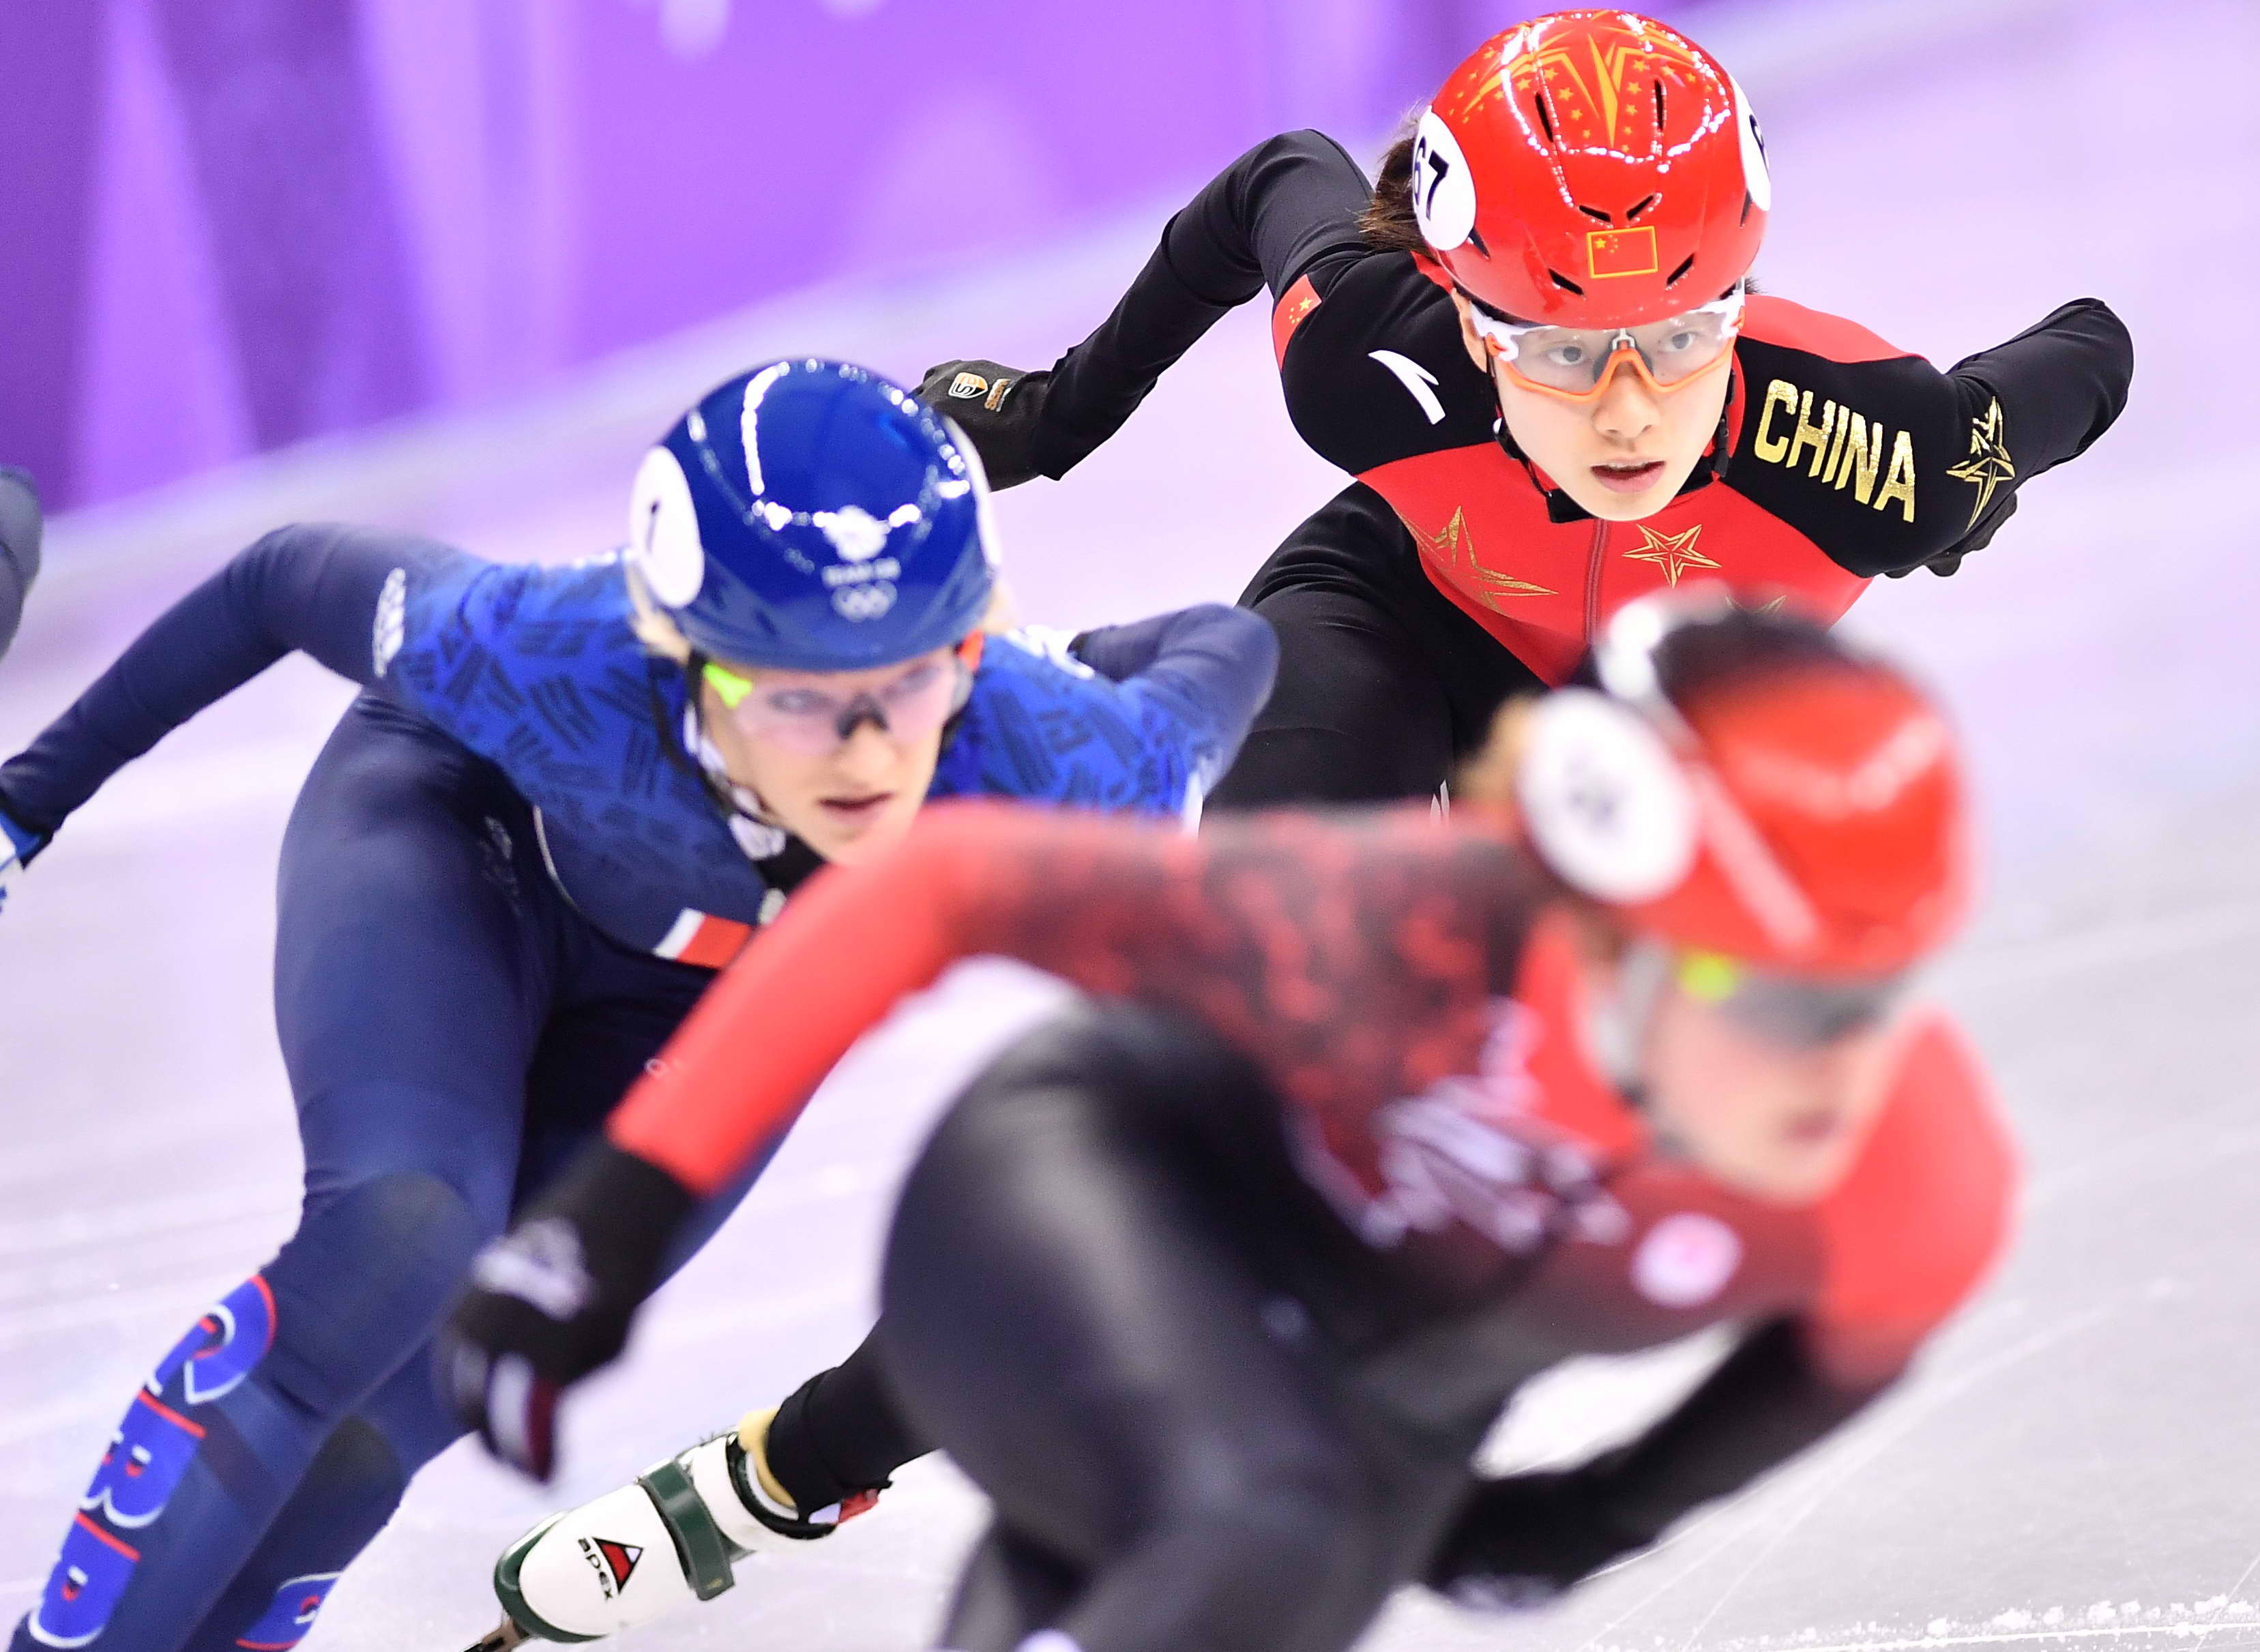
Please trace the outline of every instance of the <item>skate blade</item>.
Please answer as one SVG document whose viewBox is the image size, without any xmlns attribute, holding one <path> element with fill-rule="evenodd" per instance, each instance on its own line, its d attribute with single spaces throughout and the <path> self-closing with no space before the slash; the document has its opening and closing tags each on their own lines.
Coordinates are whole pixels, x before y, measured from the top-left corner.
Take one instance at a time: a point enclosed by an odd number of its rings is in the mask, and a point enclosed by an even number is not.
<svg viewBox="0 0 2260 1652">
<path fill-rule="evenodd" d="M 466 1652 L 507 1652 L 534 1638 L 514 1620 L 506 1617 L 499 1626 L 473 1644 Z"/>
</svg>

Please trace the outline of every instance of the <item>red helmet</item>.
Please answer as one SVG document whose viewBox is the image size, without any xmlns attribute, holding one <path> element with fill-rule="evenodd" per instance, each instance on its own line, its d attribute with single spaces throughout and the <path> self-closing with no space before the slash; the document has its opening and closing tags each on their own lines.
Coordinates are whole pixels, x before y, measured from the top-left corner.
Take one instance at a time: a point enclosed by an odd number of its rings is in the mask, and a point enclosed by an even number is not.
<svg viewBox="0 0 2260 1652">
<path fill-rule="evenodd" d="M 1420 118 L 1414 140 L 1412 188 L 1418 225 L 1441 268 L 1429 273 L 1512 318 L 1573 327 L 1627 326 L 1658 320 L 1719 298 L 1748 274 L 1763 240 L 1771 192 L 1758 125 L 1736 83 L 1715 59 L 1672 28 L 1627 11 L 1591 10 L 1552 13 L 1493 37 L 1457 68 Z"/>
<path fill-rule="evenodd" d="M 1944 940 L 1967 912 L 1970 885 L 1969 831 L 1956 740 L 1935 705 L 1901 674 L 1804 619 L 1735 610 L 1720 593 L 1636 601 L 1613 616 L 1591 662 L 1595 686 L 1566 688 L 1540 702 L 1515 776 L 1520 819 L 1537 854 L 1569 885 L 1618 910 L 1628 926 L 1681 947 L 1808 976 L 1884 977 L 1902 971 Z"/>
</svg>

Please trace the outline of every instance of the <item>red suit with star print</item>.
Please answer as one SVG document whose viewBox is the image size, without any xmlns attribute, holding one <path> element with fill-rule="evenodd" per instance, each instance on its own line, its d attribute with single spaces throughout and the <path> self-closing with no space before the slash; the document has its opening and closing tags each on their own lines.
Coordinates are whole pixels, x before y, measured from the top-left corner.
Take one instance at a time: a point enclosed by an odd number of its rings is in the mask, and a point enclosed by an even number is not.
<svg viewBox="0 0 2260 1652">
<path fill-rule="evenodd" d="M 1433 791 L 1453 762 L 1477 743 L 1503 695 L 1565 676 L 1602 619 L 1632 597 L 1695 579 L 1722 581 L 1750 604 L 1784 598 L 1834 619 L 1879 575 L 1952 567 L 1991 538 L 2031 477 L 2083 452 L 2117 417 L 2132 374 L 2127 330 L 2100 301 L 2083 298 L 1945 371 L 1853 323 L 1770 296 L 1750 298 L 1720 433 L 1676 500 L 1644 522 L 1599 523 L 1514 449 L 1489 378 L 1468 356 L 1452 301 L 1406 252 L 1376 250 L 1357 227 L 1372 192 L 1359 168 L 1329 138 L 1306 131 L 1268 140 L 1235 162 L 1169 224 L 1158 249 L 1110 318 L 1054 367 L 980 403 L 949 404 L 977 441 L 1017 419 L 1033 470 L 1058 477 L 1114 432 L 1166 368 L 1227 311 L 1269 287 L 1274 300 L 1272 338 L 1291 419 L 1312 447 L 1359 482 L 1305 523 L 1261 569 L 1241 600 L 1270 618 L 1283 641 L 1279 687 L 1216 802 L 1226 805 L 1387 797 Z"/>
</svg>

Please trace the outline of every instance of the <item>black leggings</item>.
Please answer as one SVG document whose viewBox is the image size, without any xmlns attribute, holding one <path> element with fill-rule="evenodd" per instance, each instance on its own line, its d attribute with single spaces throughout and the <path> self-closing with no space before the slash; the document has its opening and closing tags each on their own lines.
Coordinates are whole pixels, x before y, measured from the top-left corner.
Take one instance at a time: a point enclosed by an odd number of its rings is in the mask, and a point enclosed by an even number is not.
<svg viewBox="0 0 2260 1652">
<path fill-rule="evenodd" d="M 1463 1490 L 1489 1408 L 1441 1427 L 1420 1427 L 1382 1404 L 1265 1255 L 1326 1258 L 1357 1243 L 1292 1174 L 1273 1102 L 1235 1057 L 1177 1022 L 1119 1005 L 1074 1010 L 1025 1039 L 974 1083 L 939 1128 L 909 1178 L 887 1248 L 877 1341 L 900 1407 L 990 1494 L 996 1520 L 965 1570 L 944 1643 L 960 1652 L 1008 1652 L 1037 1629 L 1058 1628 L 1084 1652 L 1332 1652 L 1354 1641 L 1399 1582 L 1415 1575 Z M 1187 1123 L 1196 1108 L 1224 1128 Z"/>
<path fill-rule="evenodd" d="M 1379 802 L 1433 796 L 1459 762 L 1479 747 L 1502 700 L 1543 686 L 1532 672 L 1434 586 L 1422 569 L 1408 531 L 1377 491 L 1355 483 L 1295 529 L 1258 573 L 1240 600 L 1270 621 L 1281 643 L 1277 683 L 1233 768 L 1209 798 L 1211 807 L 1250 809 L 1301 804 Z"/>
</svg>

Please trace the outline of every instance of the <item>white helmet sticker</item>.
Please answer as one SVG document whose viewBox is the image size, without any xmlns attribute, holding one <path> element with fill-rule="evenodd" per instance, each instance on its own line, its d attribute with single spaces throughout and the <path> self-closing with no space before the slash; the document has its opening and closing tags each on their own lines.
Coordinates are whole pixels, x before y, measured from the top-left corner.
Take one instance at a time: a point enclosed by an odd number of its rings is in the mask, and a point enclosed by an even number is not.
<svg viewBox="0 0 2260 1652">
<path fill-rule="evenodd" d="M 810 518 L 832 545 L 837 555 L 850 564 L 868 561 L 886 548 L 890 526 L 852 504 L 836 511 L 816 511 Z M 916 508 L 909 507 L 915 520 Z"/>
<path fill-rule="evenodd" d="M 696 598 L 704 583 L 704 556 L 688 479 L 674 453 L 663 445 L 650 448 L 639 468 L 632 490 L 627 552 L 654 598 L 665 607 L 682 608 Z"/>
<path fill-rule="evenodd" d="M 745 386 L 740 412 L 740 436 L 750 497 L 757 502 L 767 493 L 760 452 L 759 416 L 761 404 L 769 388 L 792 370 L 791 361 L 778 361 L 750 378 Z"/>
<path fill-rule="evenodd" d="M 1659 898 L 1677 888 L 1693 865 L 1697 844 L 1697 808 L 1686 778 L 1658 732 L 1634 711 L 1591 689 L 1568 689 L 1548 696 L 1536 705 L 1516 780 L 1518 800 L 1533 840 L 1542 858 L 1566 883 L 1595 898 L 1615 904 L 1634 904 Z"/>
<path fill-rule="evenodd" d="M 1747 189 L 1756 211 L 1770 212 L 1771 199 L 1770 175 L 1759 124 L 1738 81 L 1729 77 L 1734 96 L 1741 165 Z"/>
<path fill-rule="evenodd" d="M 1451 129 L 1433 108 L 1424 111 L 1417 126 L 1412 160 L 1412 188 L 1417 222 L 1425 240 L 1438 252 L 1453 250 L 1466 242 L 1474 230 L 1477 208 L 1474 182 L 1464 156 Z"/>
</svg>

